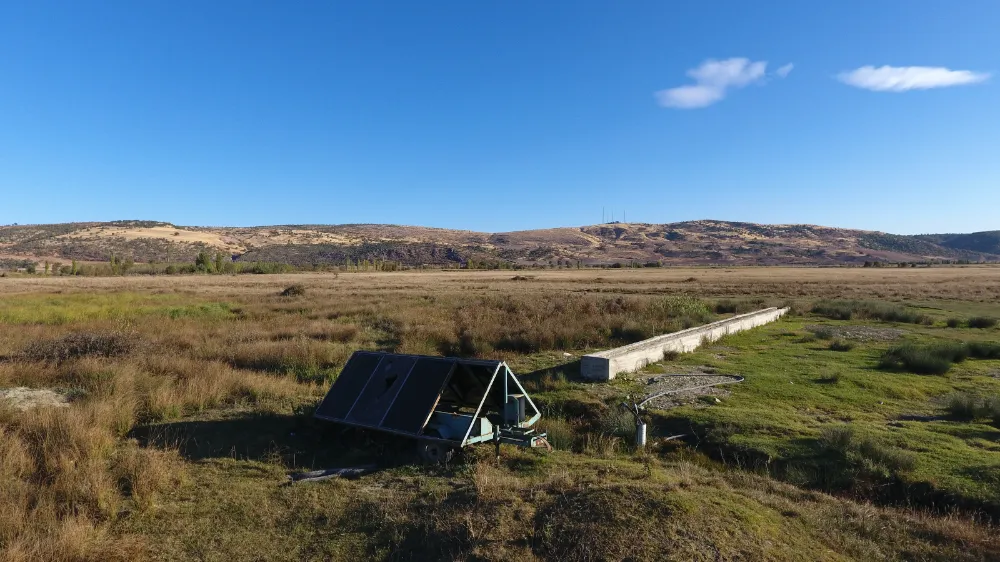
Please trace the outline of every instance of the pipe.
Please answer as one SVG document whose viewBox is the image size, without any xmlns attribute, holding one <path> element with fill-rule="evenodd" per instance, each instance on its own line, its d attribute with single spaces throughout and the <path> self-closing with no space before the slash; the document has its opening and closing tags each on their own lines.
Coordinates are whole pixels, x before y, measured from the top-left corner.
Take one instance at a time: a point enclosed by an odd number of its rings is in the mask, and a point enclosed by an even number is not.
<svg viewBox="0 0 1000 562">
<path fill-rule="evenodd" d="M 636 427 L 636 444 L 637 448 L 644 448 L 646 444 L 646 435 L 647 423 L 639 421 Z"/>
</svg>

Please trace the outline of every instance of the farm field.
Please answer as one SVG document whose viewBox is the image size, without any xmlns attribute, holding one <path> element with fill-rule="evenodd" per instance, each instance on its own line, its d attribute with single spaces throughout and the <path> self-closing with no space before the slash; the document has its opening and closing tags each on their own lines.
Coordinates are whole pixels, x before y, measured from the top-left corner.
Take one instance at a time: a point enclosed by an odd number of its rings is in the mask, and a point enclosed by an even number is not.
<svg viewBox="0 0 1000 562">
<path fill-rule="evenodd" d="M 1000 560 L 1000 328 L 1000 267 L 971 266 L 920 268 L 679 268 L 513 271 L 443 271 L 235 276 L 11 277 L 0 279 L 0 389 L 47 391 L 48 406 L 0 400 L 0 560 L 503 560 Z M 445 466 L 415 465 L 409 441 L 314 422 L 310 414 L 352 352 L 359 349 L 505 359 L 542 409 L 554 452 L 505 448 L 498 462 L 489 447 L 468 450 Z M 578 380 L 578 356 L 767 306 L 791 307 L 785 319 L 662 361 L 606 384 Z M 632 445 L 632 419 L 617 404 L 644 394 L 653 376 L 692 373 L 744 376 L 746 381 L 650 405 L 650 446 L 638 452 Z M 356 479 L 287 485 L 287 474 L 296 471 L 376 463 L 381 470 Z"/>
</svg>

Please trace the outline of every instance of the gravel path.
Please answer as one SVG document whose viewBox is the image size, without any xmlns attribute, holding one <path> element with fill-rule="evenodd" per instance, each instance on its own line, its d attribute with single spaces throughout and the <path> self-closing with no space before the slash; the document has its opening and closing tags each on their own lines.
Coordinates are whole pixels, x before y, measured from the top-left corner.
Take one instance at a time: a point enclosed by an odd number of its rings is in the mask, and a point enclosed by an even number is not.
<svg viewBox="0 0 1000 562">
<path fill-rule="evenodd" d="M 725 386 L 692 389 L 692 387 L 703 387 L 707 385 L 738 382 L 742 379 L 737 376 L 697 373 L 689 373 L 685 374 L 672 374 L 658 375 L 647 379 L 645 390 L 647 399 L 663 392 L 672 392 L 669 394 L 649 399 L 645 404 L 645 407 L 655 409 L 666 409 L 691 402 L 701 396 L 714 396 L 718 397 L 727 396 L 729 392 Z"/>
</svg>

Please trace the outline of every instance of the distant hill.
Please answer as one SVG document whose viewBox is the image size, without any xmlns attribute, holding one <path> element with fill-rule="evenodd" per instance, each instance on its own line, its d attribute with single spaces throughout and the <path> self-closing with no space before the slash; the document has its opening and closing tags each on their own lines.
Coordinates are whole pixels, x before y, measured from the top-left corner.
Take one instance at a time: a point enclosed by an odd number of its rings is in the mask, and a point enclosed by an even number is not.
<svg viewBox="0 0 1000 562">
<path fill-rule="evenodd" d="M 993 254 L 1000 254 L 1000 231 L 987 231 L 968 234 L 949 234 L 923 235 L 916 237 L 941 246 L 954 249 Z"/>
<path fill-rule="evenodd" d="M 393 260 L 409 265 L 446 265 L 466 262 L 523 264 L 607 264 L 631 262 L 660 262 L 666 265 L 821 265 L 858 264 L 867 261 L 1000 261 L 1000 231 L 975 233 L 907 236 L 868 231 L 809 225 L 773 225 L 707 220 L 663 224 L 617 223 L 499 233 L 488 233 L 421 227 L 365 224 L 343 225 L 289 225 L 235 228 L 177 226 L 166 222 L 136 221 L 0 226 L 0 259 L 12 264 L 26 259 L 57 261 L 105 261 L 112 254 L 142 262 L 191 262 L 200 251 L 221 252 L 243 261 L 269 261 L 299 265 L 343 263 L 347 260 Z"/>
</svg>

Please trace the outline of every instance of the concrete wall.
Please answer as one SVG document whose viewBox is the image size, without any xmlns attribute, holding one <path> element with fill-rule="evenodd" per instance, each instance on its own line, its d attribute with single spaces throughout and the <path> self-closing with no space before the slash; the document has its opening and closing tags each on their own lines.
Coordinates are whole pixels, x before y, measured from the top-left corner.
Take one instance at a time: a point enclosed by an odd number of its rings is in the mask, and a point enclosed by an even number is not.
<svg viewBox="0 0 1000 562">
<path fill-rule="evenodd" d="M 726 335 L 752 328 L 778 320 L 788 309 L 768 308 L 760 311 L 739 315 L 702 326 L 659 336 L 625 346 L 583 356 L 581 360 L 581 373 L 584 378 L 603 381 L 612 380 L 618 373 L 638 371 L 650 364 L 662 360 L 665 352 L 691 352 L 703 343 L 715 341 Z"/>
</svg>

